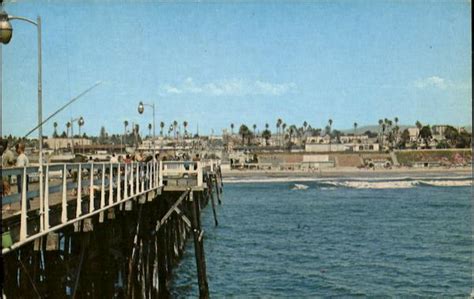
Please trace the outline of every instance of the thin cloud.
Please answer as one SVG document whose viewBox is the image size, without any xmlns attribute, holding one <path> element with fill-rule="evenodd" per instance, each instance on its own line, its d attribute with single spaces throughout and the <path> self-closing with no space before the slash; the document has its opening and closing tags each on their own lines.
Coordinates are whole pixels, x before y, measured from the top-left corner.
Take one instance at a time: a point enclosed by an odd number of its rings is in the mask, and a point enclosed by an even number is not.
<svg viewBox="0 0 474 299">
<path fill-rule="evenodd" d="M 442 78 L 438 76 L 432 76 L 423 79 L 419 79 L 414 82 L 414 86 L 419 89 L 438 89 L 442 90 L 453 89 L 470 89 L 472 85 L 466 83 L 454 82 L 450 80 Z"/>
<path fill-rule="evenodd" d="M 253 82 L 239 79 L 223 80 L 206 83 L 199 83 L 193 80 L 193 78 L 188 78 L 181 83 L 174 85 L 167 84 L 160 87 L 160 93 L 169 95 L 178 94 L 199 94 L 213 96 L 235 96 L 258 95 L 265 95 L 280 96 L 293 91 L 297 88 L 295 83 L 273 83 L 261 81 L 257 81 Z"/>
</svg>

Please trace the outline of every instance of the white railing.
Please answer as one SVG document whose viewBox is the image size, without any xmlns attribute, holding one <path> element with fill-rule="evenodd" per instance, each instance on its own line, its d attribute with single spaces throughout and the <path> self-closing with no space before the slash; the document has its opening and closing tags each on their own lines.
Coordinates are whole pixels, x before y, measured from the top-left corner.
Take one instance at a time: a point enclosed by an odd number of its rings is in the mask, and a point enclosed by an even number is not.
<svg viewBox="0 0 474 299">
<path fill-rule="evenodd" d="M 163 180 L 176 176 L 195 176 L 197 180 L 196 186 L 203 187 L 203 172 L 216 169 L 218 162 L 212 161 L 152 161 L 145 163 L 133 162 L 128 164 L 120 163 L 81 163 L 49 164 L 45 165 L 43 170 L 44 178 L 38 182 L 29 182 L 38 172 L 38 167 L 11 168 L 2 170 L 2 177 L 16 178 L 21 181 L 21 190 L 16 193 L 2 196 L 2 210 L 8 205 L 20 205 L 20 215 L 19 238 L 13 241 L 11 246 L 2 249 L 2 253 L 8 252 L 40 237 L 83 219 L 99 214 L 99 221 L 102 222 L 104 218 L 104 211 L 138 197 L 142 200 L 144 196 L 155 197 L 157 190 L 163 186 Z M 30 198 L 32 204 L 36 204 L 38 213 L 32 217 L 39 217 L 39 227 L 28 230 L 28 219 L 34 209 L 29 209 Z M 60 213 L 60 220 L 51 221 L 51 206 Z M 68 215 L 68 206 L 75 206 L 75 215 Z M 40 192 L 40 185 L 45 192 Z"/>
<path fill-rule="evenodd" d="M 104 216 L 103 212 L 115 206 L 134 198 L 147 195 L 154 196 L 155 190 L 161 187 L 158 180 L 158 162 L 151 161 L 146 163 L 114 164 L 113 163 L 51 164 L 44 166 L 44 181 L 43 192 L 38 192 L 41 186 L 30 184 L 31 187 L 36 186 L 37 191 L 27 192 L 28 180 L 27 174 L 37 172 L 38 168 L 32 167 L 5 169 L 1 172 L 3 176 L 17 176 L 21 181 L 21 189 L 19 193 L 2 197 L 2 210 L 5 205 L 15 203 L 20 197 L 20 215 L 19 238 L 10 247 L 1 249 L 3 254 L 22 245 L 58 229 L 94 215 L 100 213 L 99 222 L 103 221 Z M 38 211 L 40 227 L 28 236 L 28 209 L 30 197 L 39 199 L 39 207 Z M 60 221 L 52 225 L 50 219 L 51 204 L 60 205 L 61 213 Z M 62 175 L 59 180 L 51 177 L 49 173 L 60 170 Z M 68 209 L 69 205 L 75 205 L 76 211 L 74 216 L 68 216 Z M 89 188 L 86 194 L 82 194 L 84 186 Z M 55 186 L 49 186 L 54 181 L 59 184 Z M 104 200 L 108 191 L 108 201 Z"/>
</svg>

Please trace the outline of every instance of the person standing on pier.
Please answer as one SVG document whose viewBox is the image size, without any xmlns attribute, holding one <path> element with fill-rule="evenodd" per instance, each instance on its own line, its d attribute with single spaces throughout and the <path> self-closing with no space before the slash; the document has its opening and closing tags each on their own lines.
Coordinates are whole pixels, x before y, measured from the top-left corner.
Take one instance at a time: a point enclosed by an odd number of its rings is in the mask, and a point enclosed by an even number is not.
<svg viewBox="0 0 474 299">
<path fill-rule="evenodd" d="M 29 165 L 29 160 L 25 153 L 25 145 L 24 143 L 20 143 L 16 145 L 16 151 L 18 155 L 16 162 L 16 167 L 28 167 Z M 21 175 L 17 175 L 17 183 L 18 193 L 21 194 L 22 190 L 22 177 Z M 29 178 L 27 174 L 26 177 L 26 192 L 28 192 Z M 30 203 L 28 199 L 27 201 L 27 209 L 31 208 L 30 207 Z"/>
<path fill-rule="evenodd" d="M 8 140 L 4 140 L 0 138 L 0 144 L 1 142 L 0 148 L 2 156 L 2 168 L 7 168 L 15 166 L 15 160 L 13 152 L 8 148 Z M 2 185 L 1 196 L 5 196 L 10 195 L 11 191 L 10 184 L 11 180 L 11 176 L 2 176 Z M 9 209 L 10 207 L 10 203 L 6 208 Z"/>
<path fill-rule="evenodd" d="M 197 166 L 197 162 L 201 161 L 200 160 L 200 158 L 199 154 L 196 154 L 194 158 L 193 157 L 193 162 L 195 162 L 194 165 L 194 170 L 197 170 L 198 164 Z"/>
</svg>

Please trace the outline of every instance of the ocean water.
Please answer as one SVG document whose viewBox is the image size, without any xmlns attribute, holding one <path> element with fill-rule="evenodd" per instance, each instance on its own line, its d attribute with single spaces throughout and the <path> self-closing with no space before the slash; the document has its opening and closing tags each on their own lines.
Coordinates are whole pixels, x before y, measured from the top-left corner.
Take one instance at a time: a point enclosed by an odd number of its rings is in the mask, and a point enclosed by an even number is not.
<svg viewBox="0 0 474 299">
<path fill-rule="evenodd" d="M 251 180 L 243 182 L 233 181 L 225 186 L 222 205 L 217 209 L 219 226 L 214 228 L 210 204 L 203 212 L 203 225 L 205 232 L 205 249 L 209 289 L 212 297 L 314 297 L 343 296 L 448 297 L 457 296 L 467 298 L 472 290 L 472 259 L 471 178 L 443 179 L 424 178 L 415 180 L 400 178 L 391 180 L 381 179 L 327 180 L 273 181 L 255 182 Z M 193 245 L 190 239 L 183 259 L 174 272 L 172 291 L 175 297 L 196 297 L 198 292 Z M 306 190 L 298 190 L 296 184 L 308 186 Z"/>
</svg>

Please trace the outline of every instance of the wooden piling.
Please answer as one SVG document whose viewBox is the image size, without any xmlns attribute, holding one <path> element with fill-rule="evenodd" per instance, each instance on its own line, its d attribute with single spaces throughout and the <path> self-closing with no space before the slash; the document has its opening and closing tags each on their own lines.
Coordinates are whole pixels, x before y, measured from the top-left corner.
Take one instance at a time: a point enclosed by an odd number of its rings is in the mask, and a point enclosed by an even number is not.
<svg viewBox="0 0 474 299">
<path fill-rule="evenodd" d="M 214 175 L 213 176 L 215 184 L 216 194 L 218 201 L 219 205 L 222 204 L 220 197 L 220 187 L 218 185 L 217 177 L 218 176 Z"/>
<path fill-rule="evenodd" d="M 199 201 L 193 198 L 193 190 L 189 194 L 189 202 L 191 214 L 192 226 L 194 242 L 196 263 L 197 270 L 198 274 L 199 294 L 199 298 L 209 298 L 209 293 L 207 280 L 206 273 L 206 267 L 204 255 L 203 236 L 203 232 L 200 225 L 200 216 L 199 212 L 200 210 Z"/>
</svg>

